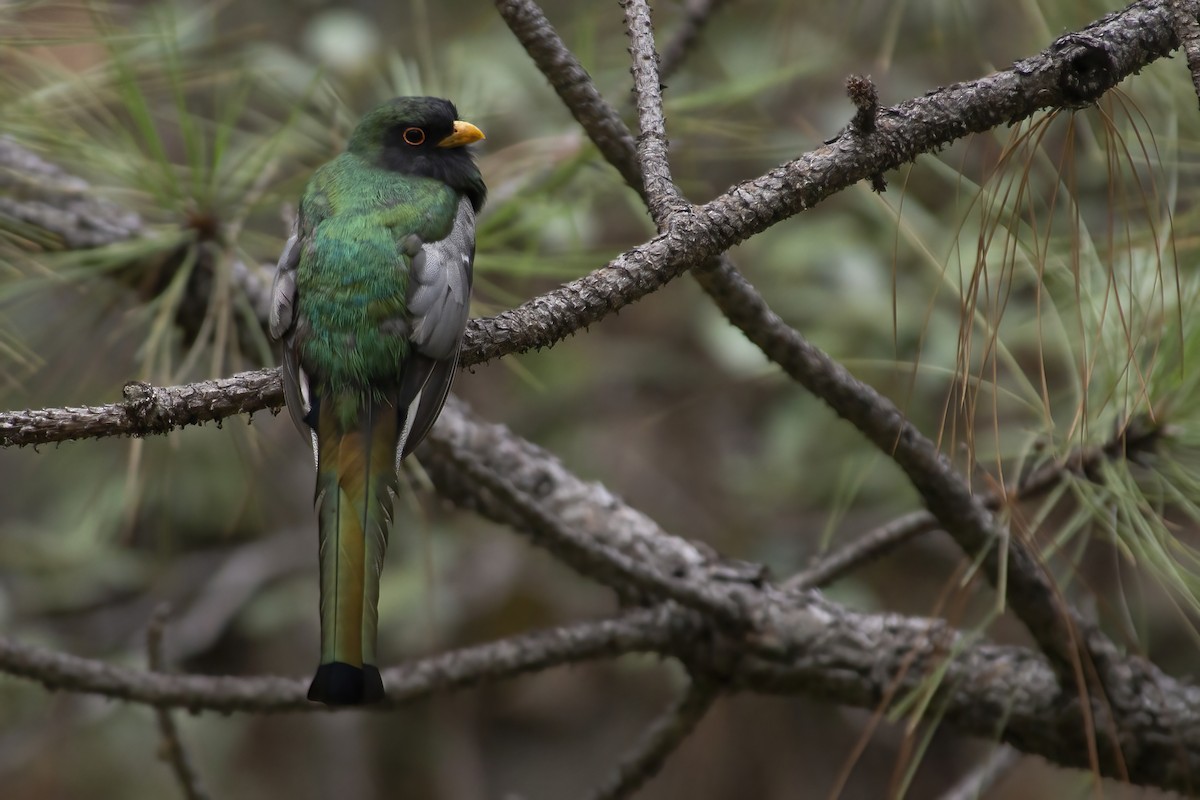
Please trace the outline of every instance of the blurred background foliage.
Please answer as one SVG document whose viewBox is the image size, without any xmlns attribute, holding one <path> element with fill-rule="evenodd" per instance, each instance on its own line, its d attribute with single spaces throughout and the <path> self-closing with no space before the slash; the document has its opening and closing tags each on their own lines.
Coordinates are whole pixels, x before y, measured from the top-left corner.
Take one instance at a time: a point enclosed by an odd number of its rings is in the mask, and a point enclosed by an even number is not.
<svg viewBox="0 0 1200 800">
<path fill-rule="evenodd" d="M 638 200 L 598 156 L 489 4 L 461 2 L 33 2 L 0 2 L 0 133 L 90 182 L 86 194 L 138 229 L 137 236 L 82 250 L 0 211 L 0 388 L 6 408 L 113 402 L 126 380 L 180 383 L 274 362 L 240 277 L 277 257 L 290 211 L 313 168 L 338 153 L 359 113 L 389 95 L 444 94 L 489 135 L 479 157 L 492 197 L 480 227 L 474 314 L 488 315 L 597 267 L 654 232 Z M 1094 109 L 1046 116 L 956 144 L 890 175 L 883 196 L 862 184 L 736 248 L 733 257 L 787 321 L 901 405 L 984 490 L 1114 435 L 1132 420 L 1167 433 L 1155 455 L 1111 463 L 1011 512 L 1018 531 L 1037 537 L 1058 580 L 1127 646 L 1186 676 L 1195 664 L 1200 424 L 1193 228 L 1198 122 L 1184 65 L 1165 59 L 1127 81 Z M 145 441 L 97 441 L 0 455 L 0 630 L 66 651 L 138 664 L 151 611 L 164 600 L 176 610 L 167 649 L 182 669 L 217 673 L 307 675 L 318 644 L 310 457 L 286 419 L 262 415 Z M 579 475 L 602 481 L 669 529 L 789 576 L 821 553 L 914 506 L 915 495 L 889 461 L 766 362 L 685 278 L 550 350 L 507 359 L 460 376 L 455 389 L 482 413 L 558 454 Z M 853 113 L 842 88 L 846 74 L 870 73 L 887 104 L 998 69 L 1114 8 L 1104 0 L 738 1 L 717 14 L 665 94 L 676 178 L 691 200 L 704 201 L 835 134 Z M 184 734 L 214 798 L 306 797 L 559 798 L 593 785 L 679 686 L 679 674 L 647 658 L 545 673 L 390 713 L 183 719 Z M 797 698 L 725 698 L 642 797 L 934 796 L 990 749 L 932 724 L 873 724 L 870 713 Z M 383 590 L 381 648 L 388 662 L 611 611 L 612 597 L 507 532 L 415 491 L 401 499 Z M 28 683 L 0 676 L 0 784 L 5 798 L 161 798 L 173 794 L 149 711 L 88 697 L 51 695 Z M 941 535 L 929 535 L 829 588 L 834 597 L 861 609 L 940 614 L 1001 641 L 1025 641 Z M 556 0 L 545 10 L 608 97 L 631 117 L 627 49 L 617 4 Z M 991 797 L 1083 796 L 1091 779 L 1026 760 Z M 683 20 L 681 2 L 655 4 L 660 46 Z"/>
</svg>

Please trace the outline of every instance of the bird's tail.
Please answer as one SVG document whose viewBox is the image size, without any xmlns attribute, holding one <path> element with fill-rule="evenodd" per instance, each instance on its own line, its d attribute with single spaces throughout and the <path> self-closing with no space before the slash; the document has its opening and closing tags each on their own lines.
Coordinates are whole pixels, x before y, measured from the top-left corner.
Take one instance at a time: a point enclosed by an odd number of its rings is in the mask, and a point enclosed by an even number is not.
<svg viewBox="0 0 1200 800">
<path fill-rule="evenodd" d="M 321 661 L 308 693 L 308 699 L 332 705 L 353 705 L 383 700 L 384 688 L 376 663 L 379 582 L 391 520 L 393 496 L 398 486 L 395 459 L 400 434 L 400 415 L 394 406 L 377 398 L 363 398 L 357 414 L 343 414 L 346 397 L 322 396 L 316 407 L 317 475 L 315 500 L 318 509 L 320 566 Z"/>
</svg>

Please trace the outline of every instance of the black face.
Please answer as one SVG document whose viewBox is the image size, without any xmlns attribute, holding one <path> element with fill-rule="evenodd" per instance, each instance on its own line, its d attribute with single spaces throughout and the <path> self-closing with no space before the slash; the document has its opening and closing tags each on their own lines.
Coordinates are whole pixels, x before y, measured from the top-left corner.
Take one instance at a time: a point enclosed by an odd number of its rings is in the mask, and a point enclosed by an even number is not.
<svg viewBox="0 0 1200 800">
<path fill-rule="evenodd" d="M 436 98 L 429 98 L 419 104 L 414 103 L 404 110 L 409 112 L 403 120 L 390 124 L 384 135 L 384 151 L 396 151 L 400 154 L 416 150 L 429 154 L 435 154 L 437 150 L 453 150 L 458 148 L 438 148 L 437 144 L 452 133 L 454 123 L 457 119 L 457 111 L 454 105 L 448 101 Z"/>
<path fill-rule="evenodd" d="M 469 150 L 464 146 L 440 147 L 438 143 L 453 134 L 457 111 L 453 104 L 439 98 L 410 99 L 404 106 L 393 107 L 393 119 L 389 119 L 382 135 L 381 165 L 387 169 L 442 181 L 469 197 L 477 210 L 482 206 L 485 194 L 482 182 Z"/>
</svg>

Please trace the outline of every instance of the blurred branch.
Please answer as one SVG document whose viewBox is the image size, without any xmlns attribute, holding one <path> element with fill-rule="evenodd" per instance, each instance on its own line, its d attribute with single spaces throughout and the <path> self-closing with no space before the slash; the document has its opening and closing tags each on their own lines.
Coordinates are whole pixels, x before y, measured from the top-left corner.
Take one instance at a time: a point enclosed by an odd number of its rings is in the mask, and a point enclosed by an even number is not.
<svg viewBox="0 0 1200 800">
<path fill-rule="evenodd" d="M 208 800 L 208 796 L 201 783 L 199 777 L 183 744 L 171 713 L 167 708 L 156 708 L 155 713 L 162 741 L 161 757 L 168 763 L 181 789 L 186 800 Z M 170 608 L 164 604 L 157 608 L 148 627 L 146 637 L 149 669 L 153 672 L 161 673 L 165 671 L 163 652 L 163 639 Z"/>
<path fill-rule="evenodd" d="M 927 511 L 917 511 L 896 518 L 871 530 L 836 550 L 823 556 L 816 564 L 791 578 L 784 584 L 786 588 L 802 589 L 827 586 L 862 566 L 878 559 L 905 543 L 925 533 L 939 529 L 937 519 Z"/>
<path fill-rule="evenodd" d="M 588 796 L 593 800 L 618 800 L 629 797 L 661 770 L 666 760 L 692 732 L 705 715 L 719 694 L 718 688 L 712 683 L 702 680 L 693 680 L 682 697 L 647 729 L 640 739 L 601 785 Z"/>
<path fill-rule="evenodd" d="M 58 246 L 73 249 L 97 247 L 129 239 L 141 233 L 143 222 L 137 214 L 98 197 L 93 187 L 82 179 L 49 162 L 4 136 L 0 136 L 0 215 L 17 220 L 39 230 L 42 245 Z"/>
<path fill-rule="evenodd" d="M 1020 762 L 1020 753 L 1012 748 L 1004 745 L 999 745 L 994 748 L 987 758 L 973 769 L 953 787 L 942 795 L 940 800 L 980 800 L 994 786 L 1010 773 Z"/>
<path fill-rule="evenodd" d="M 458 500 L 489 517 L 511 525 L 587 577 L 609 585 L 625 598 L 647 596 L 672 600 L 703 613 L 722 625 L 741 630 L 753 624 L 748 616 L 737 575 L 687 541 L 673 538 L 653 542 L 660 532 L 648 518 L 635 528 L 624 531 L 623 541 L 615 541 L 605 526 L 599 532 L 572 527 L 558 512 L 564 511 L 562 499 L 535 498 L 518 487 L 503 469 L 484 461 L 486 451 L 476 445 L 471 452 L 452 443 L 444 435 L 435 437 L 432 450 L 437 461 L 435 482 L 443 495 Z M 562 479 L 554 483 L 544 475 L 542 490 L 563 488 L 567 482 L 576 483 L 559 467 Z M 756 568 L 743 579 L 752 583 L 761 577 L 761 569 Z M 729 574 L 731 580 L 712 580 L 713 573 Z M 446 467 L 458 471 L 452 479 L 447 480 Z M 543 453 L 543 461 L 549 465 L 551 457 Z M 646 552 L 653 543 L 658 553 Z M 580 503 L 578 495 L 567 503 Z M 642 550 L 641 558 L 634 554 L 632 550 Z"/>
<path fill-rule="evenodd" d="M 757 629 L 766 643 L 787 638 L 784 629 L 795 621 L 774 619 L 771 608 L 791 603 L 775 594 L 765 598 L 762 566 L 724 559 L 706 545 L 667 534 L 652 518 L 629 506 L 600 483 L 585 482 L 568 470 L 555 455 L 513 434 L 504 426 L 478 420 L 461 401 L 451 396 L 428 441 L 418 453 L 439 493 L 462 507 L 514 527 L 582 573 L 615 589 L 623 597 L 650 597 L 674 600 L 705 613 L 709 618 L 736 630 Z"/>
<path fill-rule="evenodd" d="M 312 553 L 296 544 L 309 539 L 299 537 L 296 531 L 288 531 L 239 546 L 209 575 L 203 586 L 185 607 L 180 609 L 171 627 L 171 635 L 166 644 L 166 651 L 171 661 L 175 663 L 206 651 L 213 646 L 236 617 L 264 587 L 287 575 L 312 567 Z"/>
<path fill-rule="evenodd" d="M 711 18 L 724 5 L 726 0 L 687 0 L 683 12 L 683 21 L 662 49 L 659 70 L 663 81 L 674 74 L 692 51 L 702 31 L 708 24 Z"/>
</svg>

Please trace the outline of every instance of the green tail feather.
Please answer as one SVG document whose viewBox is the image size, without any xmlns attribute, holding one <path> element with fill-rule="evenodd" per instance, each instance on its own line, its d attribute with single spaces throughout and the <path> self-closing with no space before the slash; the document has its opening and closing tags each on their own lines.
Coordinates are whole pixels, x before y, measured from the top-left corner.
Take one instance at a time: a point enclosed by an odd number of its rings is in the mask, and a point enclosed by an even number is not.
<svg viewBox="0 0 1200 800">
<path fill-rule="evenodd" d="M 345 398 L 322 396 L 318 408 L 316 501 L 318 509 L 321 597 L 321 664 L 309 690 L 308 699 L 334 705 L 358 704 L 380 700 L 385 696 L 376 663 L 379 583 L 391 520 L 392 499 L 398 487 L 395 458 L 400 432 L 397 407 L 381 400 L 364 402 L 365 408 L 345 424 Z"/>
</svg>

